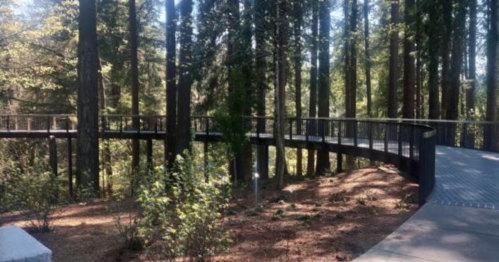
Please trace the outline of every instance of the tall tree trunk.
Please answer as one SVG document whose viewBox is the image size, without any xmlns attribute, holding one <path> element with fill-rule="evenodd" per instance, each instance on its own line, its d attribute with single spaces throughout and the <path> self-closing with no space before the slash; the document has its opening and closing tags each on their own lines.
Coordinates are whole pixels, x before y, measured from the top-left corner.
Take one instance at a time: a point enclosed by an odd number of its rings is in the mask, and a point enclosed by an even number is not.
<svg viewBox="0 0 499 262">
<path fill-rule="evenodd" d="M 287 63 L 286 59 L 288 38 L 287 31 L 287 0 L 276 0 L 276 12 L 275 57 L 276 77 L 275 94 L 275 128 L 276 150 L 276 177 L 279 188 L 283 188 L 285 182 L 286 164 L 284 138 L 286 113 L 285 108 L 285 91 L 287 75 Z"/>
<path fill-rule="evenodd" d="M 319 9 L 318 0 L 312 0 L 312 12 L 311 45 L 311 58 L 310 81 L 310 92 L 309 113 L 309 117 L 313 118 L 317 117 L 317 101 L 318 97 L 317 90 L 317 66 L 318 38 L 318 15 Z M 307 175 L 315 175 L 315 150 L 309 148 L 308 152 L 307 169 Z M 316 121 L 309 121 L 309 131 L 310 135 L 315 135 L 317 131 L 317 125 Z"/>
<path fill-rule="evenodd" d="M 469 69 L 468 75 L 470 82 L 470 87 L 466 91 L 466 120 L 475 120 L 475 92 L 477 84 L 476 73 L 476 48 L 477 40 L 476 42 L 477 32 L 477 0 L 470 0 L 470 4 L 469 11 L 470 9 L 469 20 L 469 44 L 468 49 L 469 47 L 468 57 L 469 55 L 468 64 L 469 62 L 468 71 Z M 471 132 L 470 128 L 473 128 L 469 126 L 466 135 L 466 142 L 465 146 L 469 147 L 474 148 L 475 143 L 475 139 L 474 132 Z"/>
<path fill-rule="evenodd" d="M 175 160 L 176 134 L 177 123 L 176 122 L 177 101 L 176 70 L 176 37 L 175 0 L 166 0 L 166 15 L 167 19 L 166 24 L 166 50 L 167 54 L 166 75 L 166 82 L 167 88 L 166 92 L 167 102 L 167 125 L 165 147 L 165 159 L 169 168 L 172 168 Z"/>
<path fill-rule="evenodd" d="M 498 21 L 499 11 L 499 7 L 498 0 L 489 0 L 489 13 L 490 11 L 487 45 L 487 95 L 486 118 L 487 121 L 496 122 L 498 121 L 498 49 L 499 27 Z M 484 144 L 485 149 L 494 151 L 498 151 L 498 132 L 497 125 L 490 125 L 486 128 Z"/>
<path fill-rule="evenodd" d="M 391 19 L 390 42 L 390 54 L 389 73 L 389 77 L 388 104 L 388 118 L 397 118 L 398 101 L 397 88 L 398 75 L 398 71 L 399 63 L 398 65 L 399 35 L 398 27 L 399 15 L 399 0 L 393 0 L 391 4 Z"/>
<path fill-rule="evenodd" d="M 266 30 L 266 25 L 265 21 L 267 6 L 267 2 L 264 0 L 255 0 L 255 13 L 254 17 L 255 31 L 255 48 L 256 80 L 255 78 L 257 93 L 257 115 L 260 117 L 266 117 L 266 100 L 267 82 L 266 71 L 267 67 L 265 46 Z M 261 178 L 265 180 L 268 179 L 268 165 L 269 153 L 268 146 L 264 145 L 257 145 L 257 170 Z M 258 120 L 258 132 L 265 133 L 266 129 L 266 124 L 264 118 Z"/>
<path fill-rule="evenodd" d="M 415 76 L 415 70 L 414 66 L 415 62 L 414 55 L 415 48 L 414 41 L 414 36 L 415 36 L 413 28 L 414 27 L 415 8 L 415 0 L 405 0 L 405 23 L 404 46 L 404 87 L 403 110 L 403 117 L 408 119 L 414 118 L 414 114 Z"/>
<path fill-rule="evenodd" d="M 78 56 L 78 75 L 79 83 L 77 105 L 78 126 L 77 153 L 77 187 L 92 187 L 95 194 L 97 195 L 99 190 L 99 152 L 98 129 L 98 55 L 97 42 L 96 19 L 96 11 L 95 0 L 80 0 L 79 9 L 79 33 Z"/>
<path fill-rule="evenodd" d="M 467 120 L 473 120 L 475 116 L 474 114 L 475 102 L 475 92 L 477 83 L 476 74 L 476 47 L 477 43 L 476 39 L 477 35 L 477 0 L 470 0 L 470 4 L 469 11 L 470 9 L 469 20 L 469 53 L 468 51 L 469 59 L 469 70 L 470 88 L 466 90 L 466 114 Z"/>
<path fill-rule="evenodd" d="M 302 3 L 299 1 L 294 2 L 294 12 L 295 16 L 294 21 L 294 36 L 295 44 L 294 42 L 295 50 L 294 60 L 295 80 L 295 98 L 296 120 L 297 118 L 296 127 L 297 132 L 300 136 L 302 133 L 302 121 L 301 123 L 302 114 L 301 95 L 302 89 L 301 84 L 302 86 L 302 53 L 301 35 L 302 31 L 301 29 L 302 23 Z M 303 172 L 302 169 L 302 151 L 299 147 L 297 150 L 297 162 L 296 175 L 301 177 Z"/>
<path fill-rule="evenodd" d="M 442 119 L 449 119 L 447 115 L 448 93 L 449 76 L 450 62 L 450 53 L 452 44 L 451 40 L 452 36 L 452 1 L 443 0 L 442 3 L 442 12 L 443 16 L 442 33 L 443 37 L 441 38 L 442 52 L 442 62 L 441 91 L 442 95 L 441 100 L 441 109 Z"/>
<path fill-rule="evenodd" d="M 429 107 L 429 119 L 440 119 L 439 86 L 439 77 L 438 73 L 439 69 L 440 35 L 439 28 L 440 30 L 439 13 L 439 4 L 437 1 L 433 1 L 428 10 L 429 14 L 429 22 L 427 34 L 428 36 L 428 55 L 429 59 L 428 66 L 429 77 L 428 75 Z"/>
<path fill-rule="evenodd" d="M 453 38 L 451 67 L 449 73 L 447 88 L 448 102 L 446 106 L 446 119 L 457 120 L 459 116 L 459 104 L 460 82 L 460 78 L 463 66 L 463 47 L 465 36 L 467 0 L 458 0 L 453 29 L 454 28 Z M 451 123 L 448 133 L 449 131 L 448 137 L 450 138 L 448 141 L 450 145 L 454 146 L 456 142 L 456 126 Z"/>
<path fill-rule="evenodd" d="M 241 57 L 239 61 L 244 84 L 242 86 L 244 95 L 251 100 L 254 96 L 252 82 L 254 81 L 254 77 L 252 59 L 253 55 L 252 48 L 253 31 L 251 25 L 253 19 L 251 10 L 252 6 L 252 0 L 243 0 L 244 12 L 241 17 L 241 23 L 242 27 L 240 31 L 241 36 L 240 37 L 241 41 L 240 52 Z M 251 181 L 252 175 L 253 161 L 252 146 L 250 143 L 246 143 L 242 149 L 241 153 L 237 156 L 238 168 L 239 168 L 238 172 L 245 181 Z M 251 102 L 245 101 L 243 114 L 248 117 L 252 112 Z M 244 121 L 245 127 L 245 132 L 249 130 L 251 125 L 248 121 Z"/>
<path fill-rule="evenodd" d="M 357 31 L 358 9 L 358 4 L 357 0 L 352 0 L 351 8 L 351 12 L 349 25 L 349 47 L 347 59 L 348 59 L 348 77 L 345 79 L 350 81 L 348 88 L 349 88 L 348 93 L 349 98 L 347 98 L 348 105 L 346 108 L 346 118 L 355 118 L 356 116 L 357 85 L 357 48 L 356 50 L 357 42 Z M 355 122 L 348 122 L 346 128 L 347 136 L 354 137 L 355 131 L 357 127 Z M 353 156 L 347 155 L 346 160 L 346 169 L 350 170 L 354 169 L 355 158 Z"/>
<path fill-rule="evenodd" d="M 131 77 L 132 83 L 131 87 L 132 101 L 132 115 L 134 116 L 132 122 L 133 128 L 138 131 L 140 127 L 140 120 L 137 116 L 139 115 L 139 82 L 138 59 L 138 35 L 137 22 L 136 7 L 135 0 L 128 0 L 129 20 L 130 44 L 131 70 Z M 138 139 L 132 139 L 132 170 L 138 168 L 140 161 L 140 144 Z"/>
<path fill-rule="evenodd" d="M 416 89 L 416 103 L 415 105 L 416 119 L 420 119 L 423 118 L 422 98 L 422 63 L 421 59 L 422 53 L 422 23 L 421 4 L 421 0 L 417 0 L 416 5 L 416 32 L 415 36 L 416 52 L 416 77 L 415 81 Z"/>
<path fill-rule="evenodd" d="M 104 196 L 106 192 L 110 196 L 112 193 L 112 173 L 113 175 L 112 164 L 111 153 L 109 144 L 109 140 L 103 141 L 102 164 L 104 168 L 104 176 L 108 179 L 105 186 L 103 180 L 103 188 L 107 189 L 103 193 Z M 107 114 L 107 102 L 105 89 L 104 78 L 102 72 L 102 67 L 100 57 L 98 57 L 98 68 L 99 102 L 99 109 L 101 114 Z M 106 122 L 101 125 L 108 126 Z M 107 121 L 104 117 L 102 121 Z"/>
<path fill-rule="evenodd" d="M 365 56 L 365 69 L 367 101 L 367 117 L 370 118 L 372 117 L 372 101 L 371 78 L 371 64 L 370 49 L 370 45 L 369 14 L 369 0 L 364 0 L 364 34 Z"/>
<path fill-rule="evenodd" d="M 330 66 L 329 62 L 330 58 L 329 50 L 330 36 L 330 24 L 331 20 L 330 11 L 330 0 L 326 0 L 324 1 L 320 1 L 319 6 L 319 46 L 318 44 L 319 52 L 319 75 L 318 92 L 319 96 L 318 103 L 318 116 L 320 117 L 329 118 L 329 108 L 330 86 L 329 76 Z M 318 176 L 325 173 L 330 170 L 330 164 L 329 153 L 327 149 L 322 149 L 318 151 L 316 172 Z M 328 128 L 326 123 L 320 121 L 319 126 L 319 131 L 318 133 L 320 136 L 328 134 Z"/>
<path fill-rule="evenodd" d="M 190 130 L 191 100 L 191 87 L 193 78 L 192 71 L 192 65 L 193 45 L 192 41 L 193 27 L 193 20 L 192 16 L 193 4 L 193 0 L 182 0 L 180 8 L 180 17 L 179 40 L 180 49 L 179 52 L 179 66 L 178 70 L 179 80 L 177 88 L 178 95 L 177 98 L 177 131 L 176 154 L 184 154 L 185 150 L 189 149 L 191 134 Z"/>
<path fill-rule="evenodd" d="M 351 90 L 351 86 L 350 73 L 351 73 L 350 66 L 351 59 L 350 58 L 350 36 L 349 17 L 350 0 L 344 0 L 343 4 L 344 22 L 344 44 L 343 49 L 344 69 L 343 67 L 344 72 L 345 98 L 345 117 L 348 117 L 350 110 L 351 101 L 350 103 L 351 96 L 350 94 Z"/>
</svg>

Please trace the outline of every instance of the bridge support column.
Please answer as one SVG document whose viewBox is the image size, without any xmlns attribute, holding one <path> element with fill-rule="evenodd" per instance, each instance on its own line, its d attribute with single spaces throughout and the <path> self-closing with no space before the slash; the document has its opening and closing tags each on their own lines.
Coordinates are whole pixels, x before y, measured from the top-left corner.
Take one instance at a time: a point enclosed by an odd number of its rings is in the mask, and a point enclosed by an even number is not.
<svg viewBox="0 0 499 262">
<path fill-rule="evenodd" d="M 342 154 L 338 152 L 337 155 L 337 169 L 336 171 L 337 173 L 341 173 L 343 170 L 343 156 Z"/>
<path fill-rule="evenodd" d="M 148 138 L 147 141 L 147 147 L 146 151 L 147 157 L 147 165 L 150 170 L 154 169 L 153 168 L 153 142 L 151 138 Z"/>
<path fill-rule="evenodd" d="M 208 169 L 209 161 L 208 154 L 209 150 L 208 143 L 208 138 L 207 136 L 203 144 L 203 149 L 204 167 L 204 171 L 205 181 L 208 182 L 209 182 L 209 176 Z"/>
<path fill-rule="evenodd" d="M 269 177 L 268 167 L 269 163 L 269 147 L 265 145 L 258 145 L 257 148 L 257 171 L 262 181 L 263 180 L 267 180 Z"/>
<path fill-rule="evenodd" d="M 67 154 L 68 162 L 68 189 L 70 198 L 73 198 L 73 170 L 72 151 L 72 138 L 70 137 L 68 137 L 68 142 L 67 140 L 68 148 L 68 156 Z"/>
<path fill-rule="evenodd" d="M 56 140 L 55 136 L 49 136 L 49 159 L 51 170 L 56 179 L 57 179 L 58 173 L 58 168 L 57 153 L 57 149 Z M 54 198 L 55 196 L 56 200 L 58 197 L 58 193 L 56 190 Z"/>
</svg>

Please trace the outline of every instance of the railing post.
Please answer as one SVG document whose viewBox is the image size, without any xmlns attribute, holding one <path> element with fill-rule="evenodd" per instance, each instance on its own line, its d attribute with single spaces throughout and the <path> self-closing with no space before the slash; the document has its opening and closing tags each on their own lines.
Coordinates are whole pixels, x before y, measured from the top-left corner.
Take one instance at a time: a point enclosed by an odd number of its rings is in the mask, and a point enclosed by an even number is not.
<svg viewBox="0 0 499 262">
<path fill-rule="evenodd" d="M 7 118 L 7 131 L 10 132 L 10 115 L 8 115 Z"/>
<path fill-rule="evenodd" d="M 402 165 L 403 156 L 402 153 L 403 153 L 402 148 L 402 136 L 404 125 L 400 123 L 398 129 L 398 155 L 399 169 Z"/>
<path fill-rule="evenodd" d="M 343 171 L 342 164 L 342 159 L 343 161 L 342 154 L 341 146 L 342 142 L 341 136 L 342 130 L 342 122 L 340 121 L 338 121 L 338 142 L 337 159 L 337 173 L 341 173 Z"/>
<path fill-rule="evenodd" d="M 340 146 L 342 143 L 341 135 L 342 131 L 342 122 L 340 121 L 338 121 L 338 145 Z"/>
<path fill-rule="evenodd" d="M 368 124 L 368 134 L 369 146 L 369 150 L 372 151 L 373 149 L 373 122 L 367 122 Z"/>
<path fill-rule="evenodd" d="M 305 139 L 307 143 L 309 142 L 310 128 L 310 120 L 308 119 L 306 119 L 306 126 L 307 124 L 306 130 Z"/>
<path fill-rule="evenodd" d="M 351 125 L 353 126 L 354 138 L 354 145 L 357 149 L 358 143 L 358 136 L 357 138 L 358 132 L 358 125 L 355 121 L 351 121 Z"/>
<path fill-rule="evenodd" d="M 67 140 L 68 148 L 68 178 L 69 194 L 70 198 L 73 198 L 73 171 L 72 152 L 72 140 L 71 136 L 68 135 L 68 142 Z"/>
<path fill-rule="evenodd" d="M 260 121 L 261 123 L 260 117 L 259 119 L 257 115 L 256 122 L 256 134 L 258 141 L 260 138 Z"/>
<path fill-rule="evenodd" d="M 159 117 L 155 117 L 155 122 L 154 131 L 156 135 L 158 132 L 158 121 L 160 121 L 160 118 Z"/>
<path fill-rule="evenodd" d="M 293 125 L 293 119 L 291 118 L 289 119 L 290 127 L 289 133 L 290 137 L 290 140 L 292 140 L 292 135 L 293 131 L 292 133 Z"/>
<path fill-rule="evenodd" d="M 384 147 L 385 157 L 388 152 L 388 138 L 390 130 L 389 122 L 385 124 L 385 130 L 384 143 Z"/>
<path fill-rule="evenodd" d="M 321 126 L 322 132 L 321 130 L 322 138 L 322 142 L 325 143 L 326 129 L 325 120 L 323 119 L 321 119 Z"/>
<path fill-rule="evenodd" d="M 47 132 L 50 133 L 50 116 L 47 116 Z"/>
<path fill-rule="evenodd" d="M 65 121 L 66 119 L 66 133 L 69 133 L 69 124 L 70 126 L 69 120 L 69 116 L 66 116 Z"/>
<path fill-rule="evenodd" d="M 205 131 L 206 141 L 208 141 L 209 135 L 209 119 L 207 116 L 205 119 Z"/>
<path fill-rule="evenodd" d="M 409 160 L 409 172 L 412 173 L 412 165 L 414 157 L 414 126 L 412 123 L 410 130 L 410 139 L 409 137 L 410 143 Z"/>
<path fill-rule="evenodd" d="M 123 131 L 123 117 L 124 116 L 120 115 L 120 133 L 124 132 Z"/>
</svg>

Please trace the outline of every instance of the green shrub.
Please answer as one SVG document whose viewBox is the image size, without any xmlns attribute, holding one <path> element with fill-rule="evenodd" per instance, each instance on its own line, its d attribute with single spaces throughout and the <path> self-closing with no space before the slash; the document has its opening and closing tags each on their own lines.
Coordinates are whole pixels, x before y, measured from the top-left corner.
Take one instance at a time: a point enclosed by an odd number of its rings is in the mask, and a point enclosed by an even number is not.
<svg viewBox="0 0 499 262">
<path fill-rule="evenodd" d="M 51 221 L 55 206 L 59 203 L 58 190 L 58 182 L 56 176 L 50 173 L 22 172 L 17 169 L 8 180 L 4 181 L 3 187 L 2 208 L 11 211 L 19 211 L 29 224 L 32 229 L 37 231 L 44 232 L 50 231 Z"/>
<path fill-rule="evenodd" d="M 204 261 L 208 260 L 217 253 L 226 250 L 229 243 L 228 232 L 221 226 L 220 219 L 228 206 L 228 192 L 229 186 L 224 184 L 222 177 L 226 174 L 210 174 L 210 182 L 205 181 L 204 172 L 190 157 L 177 159 L 175 172 L 168 172 L 161 168 L 151 173 L 148 178 L 143 181 L 138 199 L 142 212 L 142 222 L 139 231 L 144 237 L 148 255 L 151 260 L 172 261 L 179 259 L 186 259 L 196 261 Z"/>
</svg>

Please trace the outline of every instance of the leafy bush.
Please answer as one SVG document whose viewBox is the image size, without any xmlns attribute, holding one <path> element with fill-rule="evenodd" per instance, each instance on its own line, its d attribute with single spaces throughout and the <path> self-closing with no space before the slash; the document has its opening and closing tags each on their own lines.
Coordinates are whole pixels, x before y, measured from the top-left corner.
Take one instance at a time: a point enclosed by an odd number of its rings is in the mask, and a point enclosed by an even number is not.
<svg viewBox="0 0 499 262">
<path fill-rule="evenodd" d="M 142 183 L 138 201 L 141 206 L 143 220 L 139 232 L 144 236 L 149 258 L 154 261 L 158 260 L 165 261 L 175 261 L 179 259 L 185 259 L 193 261 L 206 261 L 217 253 L 225 250 L 229 243 L 228 232 L 221 226 L 220 219 L 224 211 L 228 206 L 228 187 L 222 182 L 223 178 L 214 174 L 210 174 L 210 182 L 205 181 L 204 172 L 190 157 L 183 158 L 179 157 L 176 162 L 175 172 L 168 172 L 162 168 L 157 169 L 148 176 Z"/>
<path fill-rule="evenodd" d="M 22 216 L 28 221 L 32 229 L 42 232 L 46 232 L 50 231 L 51 221 L 55 206 L 59 203 L 58 194 L 58 184 L 56 176 L 50 173 L 21 172 L 19 169 L 3 184 L 3 190 L 2 205 L 4 209 L 12 211 L 19 211 Z"/>
</svg>

